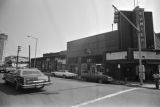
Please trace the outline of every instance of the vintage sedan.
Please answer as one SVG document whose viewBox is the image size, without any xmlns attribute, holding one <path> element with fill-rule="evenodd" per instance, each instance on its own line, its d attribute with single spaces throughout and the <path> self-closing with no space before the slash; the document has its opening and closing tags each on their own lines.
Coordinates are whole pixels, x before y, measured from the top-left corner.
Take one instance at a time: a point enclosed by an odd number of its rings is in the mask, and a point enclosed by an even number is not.
<svg viewBox="0 0 160 107">
<path fill-rule="evenodd" d="M 67 78 L 76 78 L 78 75 L 74 73 L 72 73 L 67 70 L 58 70 L 60 71 L 52 72 L 52 74 L 53 76 Z"/>
<path fill-rule="evenodd" d="M 114 81 L 114 80 L 111 76 L 103 74 L 104 73 L 96 72 L 92 73 L 94 72 L 84 72 L 82 73 L 81 74 L 82 81 L 83 80 L 93 81 L 101 83 L 109 83 Z"/>
<path fill-rule="evenodd" d="M 6 83 L 12 83 L 14 86 L 16 90 L 31 88 L 37 88 L 42 89 L 44 86 L 49 85 L 51 84 L 50 77 L 47 76 L 43 74 L 40 70 L 36 69 L 32 69 L 26 68 L 24 69 L 19 69 L 12 71 L 9 72 L 4 74 L 3 79 L 5 82 Z"/>
</svg>

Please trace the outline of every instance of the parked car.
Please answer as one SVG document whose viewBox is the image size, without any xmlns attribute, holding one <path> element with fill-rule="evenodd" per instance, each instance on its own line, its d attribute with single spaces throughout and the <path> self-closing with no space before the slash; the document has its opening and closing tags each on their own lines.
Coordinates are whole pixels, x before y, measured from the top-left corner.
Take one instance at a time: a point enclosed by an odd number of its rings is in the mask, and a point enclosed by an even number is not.
<svg viewBox="0 0 160 107">
<path fill-rule="evenodd" d="M 74 78 L 78 76 L 77 74 L 69 72 L 68 70 L 58 70 L 60 71 L 52 72 L 53 77 L 54 76 L 66 78 Z"/>
<path fill-rule="evenodd" d="M 16 90 L 31 88 L 37 88 L 42 89 L 44 86 L 49 85 L 51 84 L 50 77 L 47 76 L 43 74 L 40 70 L 36 69 L 32 69 L 27 68 L 23 69 L 19 69 L 10 71 L 9 72 L 4 74 L 3 79 L 7 85 L 7 83 L 12 83 L 14 86 Z"/>
<path fill-rule="evenodd" d="M 115 80 L 110 76 L 108 75 L 104 75 L 103 73 L 94 72 L 96 73 L 92 73 L 88 72 L 90 73 L 81 73 L 81 78 L 84 80 L 93 81 L 101 83 L 105 83 L 112 82 Z"/>
</svg>

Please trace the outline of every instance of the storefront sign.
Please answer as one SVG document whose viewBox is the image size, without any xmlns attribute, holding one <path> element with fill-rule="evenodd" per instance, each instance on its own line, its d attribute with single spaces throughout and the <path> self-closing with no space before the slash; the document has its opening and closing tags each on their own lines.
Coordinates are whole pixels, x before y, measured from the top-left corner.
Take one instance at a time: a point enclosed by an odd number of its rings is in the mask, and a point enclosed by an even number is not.
<svg viewBox="0 0 160 107">
<path fill-rule="evenodd" d="M 142 59 L 149 59 L 156 60 L 160 60 L 160 54 L 156 54 L 156 52 L 146 51 L 142 51 L 141 53 Z M 138 51 L 134 51 L 133 53 L 134 59 L 139 59 L 139 52 Z"/>
<path fill-rule="evenodd" d="M 127 57 L 127 51 L 124 51 L 120 52 L 116 52 L 106 53 L 106 60 L 115 60 L 126 59 Z"/>
<path fill-rule="evenodd" d="M 145 26 L 145 22 L 144 13 L 144 9 L 142 8 L 137 7 L 136 10 L 136 23 L 140 30 L 140 32 L 136 32 L 138 33 L 136 34 L 140 36 L 141 47 L 143 48 L 146 48 L 146 39 Z"/>
</svg>

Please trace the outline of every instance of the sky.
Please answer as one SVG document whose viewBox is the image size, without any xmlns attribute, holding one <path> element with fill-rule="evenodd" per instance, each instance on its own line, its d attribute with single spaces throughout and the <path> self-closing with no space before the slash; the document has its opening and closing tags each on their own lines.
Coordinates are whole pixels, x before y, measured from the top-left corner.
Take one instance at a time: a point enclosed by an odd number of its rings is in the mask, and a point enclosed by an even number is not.
<svg viewBox="0 0 160 107">
<path fill-rule="evenodd" d="M 20 56 L 28 56 L 28 46 L 31 45 L 31 57 L 34 57 L 35 51 L 35 46 L 36 40 L 32 38 L 28 38 L 27 36 L 31 36 L 37 38 L 38 38 L 37 51 L 37 57 L 42 57 L 44 53 L 59 52 L 67 49 L 67 42 L 70 41 L 90 36 L 102 33 L 111 31 L 112 29 L 114 10 L 112 6 L 113 4 L 120 10 L 133 10 L 135 5 L 139 5 L 140 7 L 145 9 L 145 11 L 152 11 L 153 15 L 154 29 L 156 33 L 160 32 L 160 24 L 158 19 L 160 16 L 160 7 L 157 5 L 160 4 L 160 0 L 135 0 L 135 4 L 133 0 L 0 0 L 0 33 L 5 33 L 8 37 L 5 48 L 4 52 L 4 56 L 15 55 L 17 54 L 17 45 L 21 46 Z M 114 30 L 116 30 L 116 24 L 114 24 Z"/>
</svg>

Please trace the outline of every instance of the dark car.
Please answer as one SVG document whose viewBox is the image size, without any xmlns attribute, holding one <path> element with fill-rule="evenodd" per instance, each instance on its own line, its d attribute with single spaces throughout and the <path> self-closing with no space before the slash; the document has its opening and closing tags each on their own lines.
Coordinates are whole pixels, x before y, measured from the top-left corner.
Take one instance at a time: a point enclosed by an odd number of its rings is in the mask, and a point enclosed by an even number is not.
<svg viewBox="0 0 160 107">
<path fill-rule="evenodd" d="M 115 81 L 114 80 L 111 76 L 107 75 L 102 74 L 104 73 L 94 72 L 96 73 L 81 73 L 81 77 L 83 80 L 94 81 L 101 83 L 107 83 Z"/>
<path fill-rule="evenodd" d="M 6 83 L 12 83 L 14 86 L 16 90 L 31 88 L 37 88 L 42 89 L 44 86 L 49 85 L 51 84 L 50 77 L 47 76 L 43 74 L 40 70 L 36 69 L 32 69 L 26 68 L 24 69 L 19 69 L 12 71 L 9 72 L 4 74 L 3 79 L 5 82 Z"/>
</svg>

